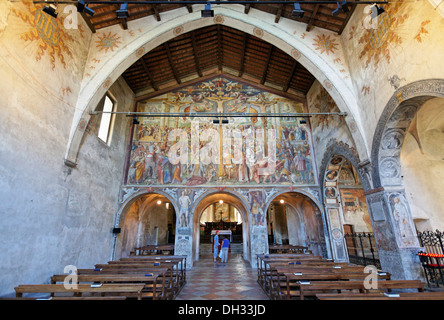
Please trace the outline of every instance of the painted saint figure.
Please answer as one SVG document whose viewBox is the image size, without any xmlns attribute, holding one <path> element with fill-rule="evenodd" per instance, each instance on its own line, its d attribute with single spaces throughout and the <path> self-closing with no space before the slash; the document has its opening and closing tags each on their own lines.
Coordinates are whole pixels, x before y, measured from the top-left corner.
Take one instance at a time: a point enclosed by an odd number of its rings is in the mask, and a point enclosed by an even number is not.
<svg viewBox="0 0 444 320">
<path fill-rule="evenodd" d="M 179 211 L 180 227 L 188 227 L 188 220 L 189 206 L 191 205 L 191 201 L 185 190 L 183 190 L 182 193 L 181 197 L 179 199 L 180 213 Z"/>
</svg>

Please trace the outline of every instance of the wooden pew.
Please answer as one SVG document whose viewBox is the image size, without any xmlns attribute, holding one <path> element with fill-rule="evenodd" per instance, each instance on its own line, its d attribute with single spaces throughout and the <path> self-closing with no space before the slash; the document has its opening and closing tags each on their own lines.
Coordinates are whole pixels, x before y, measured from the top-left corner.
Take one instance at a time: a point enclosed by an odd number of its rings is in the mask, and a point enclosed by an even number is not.
<svg viewBox="0 0 444 320">
<path fill-rule="evenodd" d="M 186 256 L 133 256 L 135 257 L 126 258 L 122 258 L 118 261 L 123 262 L 146 262 L 144 261 L 150 262 L 159 260 L 160 261 L 164 261 L 166 262 L 171 261 L 178 262 L 179 265 L 181 286 L 185 285 L 186 281 Z"/>
<path fill-rule="evenodd" d="M 303 266 L 308 267 L 322 266 L 327 267 L 345 267 L 349 265 L 348 263 L 344 262 L 335 262 L 332 260 L 323 259 L 319 257 L 314 256 L 312 260 L 308 257 L 304 257 L 304 259 L 280 259 L 276 258 L 268 259 L 262 259 L 260 270 L 258 272 L 258 281 L 259 283 L 269 295 L 272 295 L 273 285 L 272 281 L 274 281 L 273 277 L 277 278 L 276 277 L 276 273 L 272 271 L 278 266 L 282 267 L 286 266 L 291 267 L 299 267 Z"/>
<path fill-rule="evenodd" d="M 308 273 L 288 272 L 288 270 L 283 270 L 277 269 L 278 275 L 278 283 L 277 287 L 280 291 L 278 293 L 280 297 L 284 297 L 287 299 L 291 299 L 292 296 L 300 296 L 300 290 L 291 290 L 291 288 L 299 289 L 299 282 L 312 281 L 336 281 L 340 280 L 345 281 L 359 280 L 363 281 L 370 275 L 366 273 L 356 272 L 323 273 Z M 378 281 L 390 280 L 390 274 L 386 273 L 381 273 L 378 277 Z M 282 289 L 280 278 L 282 274 L 285 279 L 285 289 L 283 294 Z"/>
<path fill-rule="evenodd" d="M 143 272 L 146 270 L 154 268 L 168 268 L 170 273 L 171 285 L 166 287 L 168 287 L 168 291 L 172 291 L 173 296 L 175 297 L 181 289 L 181 285 L 180 272 L 177 270 L 178 262 L 151 261 L 145 262 L 141 261 L 136 263 L 129 262 L 129 263 L 117 261 L 111 261 L 107 264 L 96 264 L 94 269 L 100 269 L 101 271 L 122 272 L 128 273 Z"/>
<path fill-rule="evenodd" d="M 269 252 L 272 253 L 303 253 L 307 251 L 308 249 L 308 247 L 302 246 L 290 245 L 286 245 L 272 244 L 274 245 L 269 245 Z"/>
<path fill-rule="evenodd" d="M 52 296 L 56 294 L 62 294 L 70 296 L 81 296 L 84 294 L 91 294 L 89 295 L 99 294 L 103 296 L 111 295 L 122 295 L 128 297 L 135 297 L 140 301 L 142 298 L 142 291 L 145 285 L 143 284 L 103 284 L 99 287 L 93 287 L 89 284 L 81 284 L 77 285 L 77 288 L 68 289 L 62 284 L 23 284 L 15 287 L 16 297 L 22 297 L 26 293 L 48 293 Z"/>
<path fill-rule="evenodd" d="M 150 298 L 154 300 L 165 299 L 167 298 L 165 279 L 162 273 L 156 272 L 158 273 L 138 274 L 90 274 L 76 275 L 77 280 L 76 284 L 86 283 L 117 283 L 121 284 L 144 283 L 145 285 L 142 294 L 142 298 Z M 53 275 L 51 278 L 51 284 L 63 283 L 67 277 L 66 273 L 61 275 Z M 69 279 L 72 279 L 71 274 Z"/>
<path fill-rule="evenodd" d="M 341 262 L 338 266 L 334 263 L 327 264 L 316 264 L 286 265 L 270 265 L 270 269 L 269 274 L 266 280 L 268 282 L 265 287 L 270 291 L 269 295 L 271 299 L 281 299 L 281 287 L 286 287 L 286 282 L 282 282 L 281 278 L 285 279 L 284 274 L 289 273 L 316 274 L 327 274 L 350 273 L 364 273 L 364 267 L 362 266 L 345 265 L 345 267 Z"/>
<path fill-rule="evenodd" d="M 298 285 L 300 294 L 299 299 L 303 301 L 305 297 L 309 296 L 313 297 L 317 294 L 328 293 L 344 293 L 344 291 L 358 291 L 359 293 L 378 292 L 393 292 L 393 290 L 400 290 L 412 289 L 418 292 L 424 292 L 425 283 L 419 280 L 390 280 L 380 281 L 376 282 L 377 288 L 374 289 L 366 288 L 364 281 L 356 281 L 353 280 L 349 281 L 313 281 L 309 283 L 299 283 Z"/>
<path fill-rule="evenodd" d="M 77 275 L 98 275 L 96 274 L 105 275 L 114 275 L 118 274 L 123 275 L 123 274 L 134 275 L 139 275 L 143 276 L 149 273 L 160 273 L 162 280 L 162 284 L 165 288 L 166 299 L 173 299 L 177 290 L 175 287 L 176 285 L 176 277 L 173 273 L 172 268 L 147 267 L 145 268 L 131 268 L 109 268 L 81 269 L 77 269 Z"/>
<path fill-rule="evenodd" d="M 382 292 L 372 292 L 368 293 L 352 293 L 320 294 L 316 294 L 316 298 L 320 300 L 444 300 L 444 292 L 405 292 L 399 293 L 399 297 L 390 297 L 386 295 Z"/>
<path fill-rule="evenodd" d="M 148 245 L 140 247 L 134 248 L 134 251 L 130 252 L 131 257 L 132 256 L 141 256 L 153 254 L 159 254 L 159 252 L 168 252 L 169 256 L 170 255 L 174 253 L 175 244 L 165 244 L 163 245 Z"/>
</svg>

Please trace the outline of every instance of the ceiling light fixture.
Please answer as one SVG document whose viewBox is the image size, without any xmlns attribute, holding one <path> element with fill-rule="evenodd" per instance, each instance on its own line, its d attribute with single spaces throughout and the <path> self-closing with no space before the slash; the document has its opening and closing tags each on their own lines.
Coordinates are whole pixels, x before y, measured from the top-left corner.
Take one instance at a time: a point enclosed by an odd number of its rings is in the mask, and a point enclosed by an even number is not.
<svg viewBox="0 0 444 320">
<path fill-rule="evenodd" d="M 95 12 L 90 8 L 86 5 L 84 0 L 79 0 L 77 4 L 77 12 L 81 13 L 84 12 L 91 16 L 93 16 Z"/>
<path fill-rule="evenodd" d="M 214 17 L 214 10 L 211 9 L 211 5 L 212 4 L 208 3 L 206 4 L 205 5 L 205 9 L 203 10 L 201 10 L 201 17 L 203 18 L 210 17 Z"/>
<path fill-rule="evenodd" d="M 292 12 L 291 16 L 297 18 L 303 18 L 305 11 L 301 9 L 301 7 L 299 3 L 294 3 L 294 8 Z"/>
<path fill-rule="evenodd" d="M 128 7 L 128 3 L 126 2 L 124 3 L 122 3 L 119 10 L 116 11 L 117 17 L 117 18 L 122 19 L 128 18 L 130 16 L 129 14 Z"/>
<path fill-rule="evenodd" d="M 48 4 L 49 5 L 44 6 L 43 11 L 44 12 L 55 18 L 57 18 L 58 12 L 57 13 L 57 8 L 56 4 L 52 3 Z"/>
<path fill-rule="evenodd" d="M 340 14 L 341 13 L 345 13 L 349 12 L 349 8 L 347 2 L 348 1 L 343 1 L 340 3 L 341 2 L 337 2 L 337 9 L 335 9 L 332 13 L 333 16 L 336 16 Z"/>
</svg>

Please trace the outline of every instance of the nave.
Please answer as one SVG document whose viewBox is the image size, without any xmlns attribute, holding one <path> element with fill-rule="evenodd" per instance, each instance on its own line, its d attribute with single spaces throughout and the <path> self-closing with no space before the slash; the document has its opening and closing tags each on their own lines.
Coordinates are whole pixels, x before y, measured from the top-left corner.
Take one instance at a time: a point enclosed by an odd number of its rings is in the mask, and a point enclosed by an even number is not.
<svg viewBox="0 0 444 320">
<path fill-rule="evenodd" d="M 234 253 L 229 255 L 227 263 L 213 262 L 212 254 L 201 254 L 199 261 L 196 262 L 191 270 L 187 271 L 187 283 L 177 296 L 176 300 L 268 300 L 268 297 L 259 285 L 257 281 L 257 271 L 251 267 L 249 263 L 242 258 L 242 254 L 238 253 Z"/>
</svg>

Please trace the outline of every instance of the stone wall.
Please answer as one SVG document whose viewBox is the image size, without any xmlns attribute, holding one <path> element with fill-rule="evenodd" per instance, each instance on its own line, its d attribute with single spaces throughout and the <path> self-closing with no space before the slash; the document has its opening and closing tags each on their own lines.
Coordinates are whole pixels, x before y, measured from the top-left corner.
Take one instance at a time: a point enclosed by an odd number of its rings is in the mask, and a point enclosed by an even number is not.
<svg viewBox="0 0 444 320">
<path fill-rule="evenodd" d="M 78 28 L 68 29 L 63 26 L 63 19 L 53 20 L 48 15 L 40 13 L 41 6 L 34 6 L 30 3 L 2 4 L 0 15 L 0 73 L 8 80 L 0 82 L 0 149 L 1 159 L 0 166 L 1 184 L 0 203 L 2 241 L 0 245 L 1 259 L 0 296 L 14 294 L 14 286 L 24 283 L 47 283 L 51 274 L 62 273 L 65 265 L 88 268 L 99 262 L 105 262 L 109 259 L 113 244 L 111 231 L 117 206 L 116 201 L 122 176 L 128 126 L 129 121 L 123 118 L 115 120 L 113 140 L 110 146 L 103 144 L 96 136 L 96 122 L 92 121 L 87 128 L 88 132 L 82 143 L 82 151 L 76 168 L 67 167 L 64 163 L 64 156 L 81 81 L 85 67 L 91 34 L 80 18 Z M 119 110 L 129 110 L 133 96 L 126 84 L 119 81 L 110 91 L 117 102 Z M 53 34 L 46 34 L 44 29 L 39 28 L 41 23 L 52 28 Z"/>
</svg>

